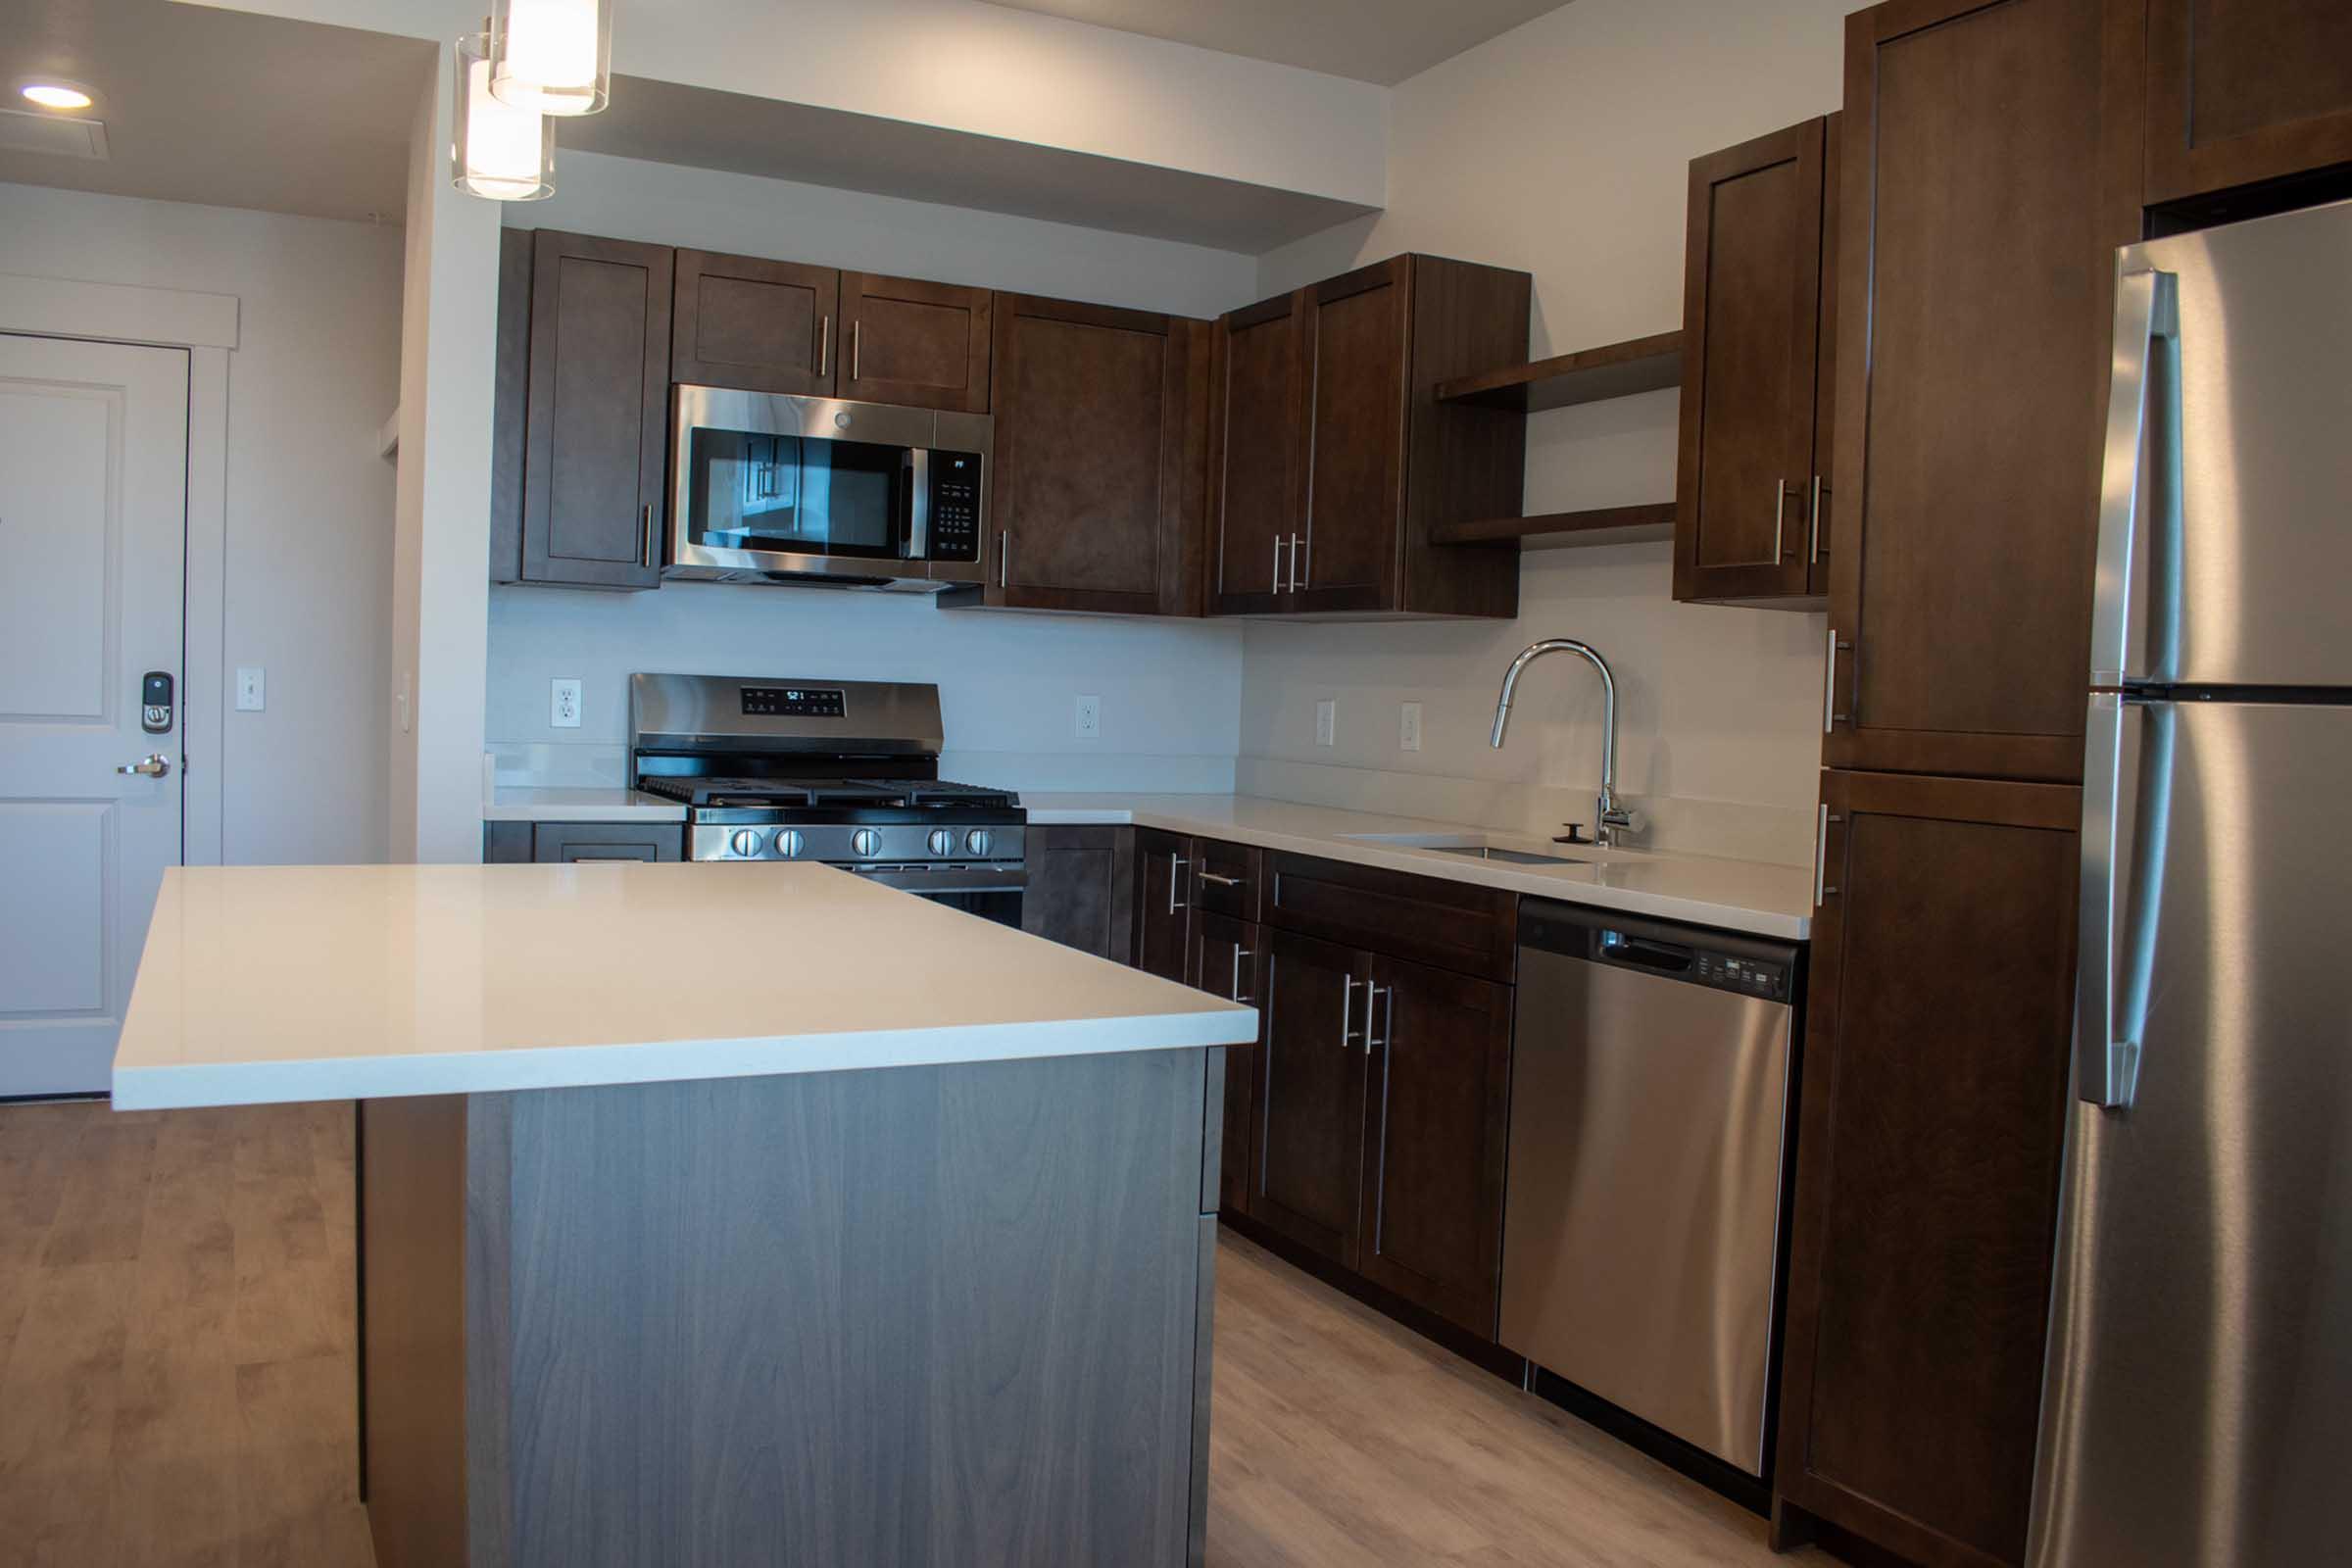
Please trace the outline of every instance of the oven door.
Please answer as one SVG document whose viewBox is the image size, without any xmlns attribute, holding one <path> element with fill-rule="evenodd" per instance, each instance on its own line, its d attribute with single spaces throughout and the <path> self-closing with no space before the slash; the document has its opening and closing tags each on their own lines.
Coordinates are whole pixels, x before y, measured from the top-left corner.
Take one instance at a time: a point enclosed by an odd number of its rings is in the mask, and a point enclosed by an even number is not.
<svg viewBox="0 0 2352 1568">
<path fill-rule="evenodd" d="M 936 424 L 932 412 L 882 405 L 679 385 L 673 391 L 669 561 L 677 575 L 783 572 L 867 578 L 903 575 L 903 563 L 921 557 L 928 526 L 929 450 Z"/>
<path fill-rule="evenodd" d="M 904 867 L 870 870 L 851 864 L 838 867 L 881 884 L 903 890 L 994 922 L 1017 929 L 1021 926 L 1026 868 L 1020 864 L 960 866 L 938 869 Z"/>
</svg>

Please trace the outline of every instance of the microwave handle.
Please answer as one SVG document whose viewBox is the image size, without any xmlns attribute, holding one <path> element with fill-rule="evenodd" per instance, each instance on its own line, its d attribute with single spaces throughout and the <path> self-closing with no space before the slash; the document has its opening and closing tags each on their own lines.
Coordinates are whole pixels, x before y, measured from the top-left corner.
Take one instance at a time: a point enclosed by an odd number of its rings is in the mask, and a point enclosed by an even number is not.
<svg viewBox="0 0 2352 1568">
<path fill-rule="evenodd" d="M 902 472 L 906 490 L 906 500 L 902 511 L 903 524 L 900 552 L 901 559 L 910 561 L 926 560 L 929 554 L 930 495 L 929 470 L 930 451 L 914 447 L 902 455 Z"/>
</svg>

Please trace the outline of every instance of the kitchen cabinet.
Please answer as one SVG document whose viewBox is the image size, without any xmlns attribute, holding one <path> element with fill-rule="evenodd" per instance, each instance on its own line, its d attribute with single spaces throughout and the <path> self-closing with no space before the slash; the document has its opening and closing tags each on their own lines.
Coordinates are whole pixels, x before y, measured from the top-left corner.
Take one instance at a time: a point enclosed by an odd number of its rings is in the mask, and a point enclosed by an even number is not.
<svg viewBox="0 0 2352 1568">
<path fill-rule="evenodd" d="M 2080 779 L 2092 554 L 2110 349 L 2113 248 L 2139 237 L 2139 34 L 2132 7 L 2103 0 L 1897 0 L 1848 17 L 1840 209 L 1837 396 L 1824 761 L 1838 767 L 2060 780 Z"/>
<path fill-rule="evenodd" d="M 840 271 L 789 262 L 682 249 L 676 253 L 670 377 L 675 382 L 783 394 L 830 397 L 834 391 L 834 321 L 839 313 Z"/>
<path fill-rule="evenodd" d="M 1856 772 L 1828 774 L 1798 1136 L 1776 1489 L 1786 1502 L 1933 1568 L 1984 1568 L 2022 1562 L 2034 1455 L 2070 1054 L 2080 791 L 2070 786 Z"/>
<path fill-rule="evenodd" d="M 2339 0 L 2147 0 L 2147 203 L 2155 205 L 2352 163 L 2352 7 Z"/>
<path fill-rule="evenodd" d="M 1268 956 L 1263 927 L 1203 909 L 1198 912 L 1189 980 L 1197 989 L 1261 1008 L 1258 1043 L 1226 1047 L 1219 1207 L 1224 1214 L 1248 1212 L 1257 1122 L 1256 1106 L 1265 1016 L 1262 1001 Z"/>
<path fill-rule="evenodd" d="M 1022 930 L 1098 956 L 1124 963 L 1132 960 L 1134 863 L 1132 830 L 1114 825 L 1029 825 L 1024 846 L 1027 879 L 1022 898 Z"/>
<path fill-rule="evenodd" d="M 1367 1054 L 1363 1047 L 1371 958 L 1358 951 L 1282 930 L 1269 932 L 1259 1092 L 1257 1157 L 1247 1211 L 1250 1219 L 1330 1261 L 1351 1270 L 1357 1265 L 1364 1144 Z"/>
<path fill-rule="evenodd" d="M 1209 367 L 1209 324 L 1174 317 L 1000 293 L 995 299 L 992 368 L 995 429 L 989 527 L 983 543 L 983 585 L 967 601 L 1010 608 L 1148 614 L 1200 614 L 1201 608 L 1203 464 Z"/>
<path fill-rule="evenodd" d="M 839 278 L 842 342 L 837 382 L 838 395 L 846 399 L 979 414 L 989 413 L 993 295 L 986 289 L 845 270 Z"/>
<path fill-rule="evenodd" d="M 1511 616 L 1517 608 L 1517 553 L 1508 547 L 1433 545 L 1435 523 L 1519 514 L 1525 450 L 1524 416 L 1504 410 L 1437 401 L 1436 384 L 1522 357 L 1526 352 L 1531 281 L 1526 273 L 1406 254 L 1233 313 L 1217 324 L 1210 466 L 1214 534 L 1212 613 Z"/>
<path fill-rule="evenodd" d="M 1271 869 L 1263 918 L 1271 924 L 1436 967 L 1507 983 L 1514 976 L 1518 896 L 1477 885 L 1280 852 L 1269 856 Z"/>
<path fill-rule="evenodd" d="M 1487 1340 L 1494 1337 L 1498 1295 L 1513 992 L 1503 985 L 1388 957 L 1374 957 L 1363 1004 L 1367 1084 L 1357 1268 L 1367 1279 Z"/>
<path fill-rule="evenodd" d="M 484 823 L 483 863 L 576 863 L 595 860 L 676 861 L 684 858 L 685 828 L 679 823 L 592 823 L 501 821 Z"/>
<path fill-rule="evenodd" d="M 1138 829 L 1137 834 L 1135 966 L 1166 979 L 1182 981 L 1188 977 L 1192 916 L 1193 841 L 1182 836 L 1152 829 Z"/>
<path fill-rule="evenodd" d="M 515 510 L 510 528 L 493 539 L 514 541 L 513 559 L 499 547 L 492 567 L 503 580 L 612 589 L 648 589 L 659 584 L 663 525 L 673 267 L 670 248 L 540 229 L 529 237 L 528 297 L 509 313 L 502 297 L 502 360 L 511 335 L 518 333 L 526 346 L 518 422 L 502 364 L 500 420 L 519 429 L 519 482 L 514 480 L 514 443 L 494 440 L 494 498 L 502 477 Z"/>
<path fill-rule="evenodd" d="M 1828 584 L 1825 509 L 1834 431 L 1837 177 L 1839 117 L 1830 115 L 1693 161 L 1690 171 L 1674 589 L 1676 600 L 1820 609 Z"/>
</svg>

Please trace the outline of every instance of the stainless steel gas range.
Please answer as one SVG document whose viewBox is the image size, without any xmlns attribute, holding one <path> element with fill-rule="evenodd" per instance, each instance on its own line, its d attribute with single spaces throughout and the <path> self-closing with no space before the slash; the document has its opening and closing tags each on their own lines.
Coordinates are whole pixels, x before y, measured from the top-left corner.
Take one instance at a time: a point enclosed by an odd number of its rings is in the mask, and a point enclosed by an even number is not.
<svg viewBox="0 0 2352 1568">
<path fill-rule="evenodd" d="M 634 787 L 686 805 L 688 858 L 702 862 L 819 861 L 1010 924 L 1018 924 L 1025 874 L 1025 814 L 1014 793 L 939 780 L 938 760 L 944 740 L 937 687 L 931 684 L 796 680 L 640 673 L 630 679 L 631 769 Z"/>
</svg>

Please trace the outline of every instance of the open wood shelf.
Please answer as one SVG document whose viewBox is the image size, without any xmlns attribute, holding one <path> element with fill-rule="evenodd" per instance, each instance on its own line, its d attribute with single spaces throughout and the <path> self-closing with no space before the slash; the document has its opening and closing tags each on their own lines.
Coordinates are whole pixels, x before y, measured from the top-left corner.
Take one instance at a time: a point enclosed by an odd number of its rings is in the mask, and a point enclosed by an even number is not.
<svg viewBox="0 0 2352 1568">
<path fill-rule="evenodd" d="M 1431 530 L 1432 545 L 1468 545 L 1517 541 L 1523 551 L 1558 549 L 1670 539 L 1678 508 L 1673 502 L 1437 524 Z"/>
<path fill-rule="evenodd" d="M 1531 413 L 1676 387 L 1681 381 L 1683 332 L 1677 330 L 1441 382 L 1435 391 L 1438 400 Z"/>
</svg>

